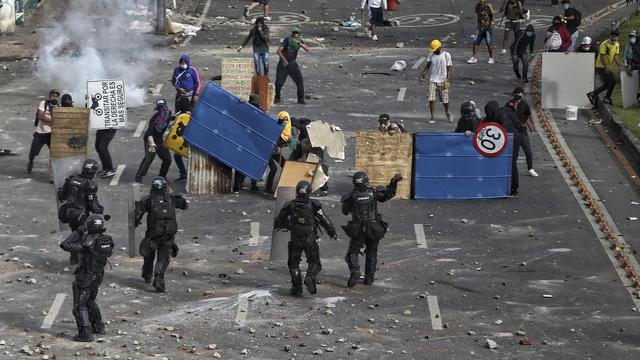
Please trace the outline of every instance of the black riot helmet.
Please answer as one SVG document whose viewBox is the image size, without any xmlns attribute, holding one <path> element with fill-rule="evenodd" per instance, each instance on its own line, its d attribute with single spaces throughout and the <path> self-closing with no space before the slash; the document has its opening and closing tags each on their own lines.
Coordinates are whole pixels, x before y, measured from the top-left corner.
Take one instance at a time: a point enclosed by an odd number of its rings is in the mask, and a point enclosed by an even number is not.
<svg viewBox="0 0 640 360">
<path fill-rule="evenodd" d="M 309 198 L 309 197 L 311 193 L 311 185 L 308 181 L 302 180 L 296 185 L 296 194 L 297 198 L 301 198 L 305 199 Z"/>
<path fill-rule="evenodd" d="M 81 173 L 81 176 L 89 178 L 93 178 L 97 172 L 98 167 L 98 163 L 94 160 L 92 159 L 88 159 L 83 162 Z"/>
<path fill-rule="evenodd" d="M 162 176 L 158 176 L 153 179 L 153 180 L 151 184 L 151 193 L 156 194 L 162 194 L 166 193 L 168 184 L 166 179 Z"/>
<path fill-rule="evenodd" d="M 106 231 L 106 229 L 104 225 L 104 220 L 101 215 L 93 214 L 88 217 L 86 224 L 87 230 L 89 234 L 98 233 L 102 233 Z"/>
<path fill-rule="evenodd" d="M 369 179 L 366 173 L 362 171 L 357 171 L 353 176 L 352 180 L 355 187 L 355 188 L 359 189 L 363 189 L 368 187 L 369 183 Z"/>
<path fill-rule="evenodd" d="M 474 114 L 476 109 L 473 103 L 469 101 L 466 101 L 461 105 L 460 112 L 462 116 L 468 116 Z"/>
</svg>

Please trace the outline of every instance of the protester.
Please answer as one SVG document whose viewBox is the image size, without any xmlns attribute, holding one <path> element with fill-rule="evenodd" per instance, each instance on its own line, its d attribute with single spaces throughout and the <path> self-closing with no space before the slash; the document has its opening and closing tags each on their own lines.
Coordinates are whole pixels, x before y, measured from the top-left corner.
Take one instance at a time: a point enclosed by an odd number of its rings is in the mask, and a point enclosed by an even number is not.
<svg viewBox="0 0 640 360">
<path fill-rule="evenodd" d="M 436 99 L 443 103 L 447 118 L 451 123 L 453 120 L 453 116 L 449 111 L 449 91 L 451 75 L 452 62 L 450 53 L 442 49 L 442 45 L 440 41 L 436 39 L 431 42 L 430 51 L 431 52 L 427 58 L 427 63 L 420 75 L 419 80 L 421 83 L 425 80 L 427 72 L 431 71 L 430 75 L 428 91 L 427 95 L 429 103 L 431 117 L 429 123 L 431 124 L 435 123 L 435 103 Z"/>
<path fill-rule="evenodd" d="M 528 81 L 529 54 L 533 54 L 534 48 L 534 43 L 536 38 L 534 26 L 530 24 L 523 30 L 518 30 L 510 47 L 513 69 L 516 75 L 517 79 L 522 79 L 526 84 Z M 522 75 L 519 70 L 520 62 L 522 65 Z"/>
<path fill-rule="evenodd" d="M 179 176 L 176 180 L 176 182 L 185 182 L 187 179 L 187 171 L 182 155 L 181 155 L 173 151 L 173 158 L 175 163 L 178 168 L 179 172 Z M 179 114 L 186 113 L 190 114 L 191 110 L 191 102 L 187 99 L 183 97 L 180 100 L 177 105 L 175 117 L 172 118 L 175 120 Z M 170 124 L 170 127 L 173 123 L 173 120 Z"/>
<path fill-rule="evenodd" d="M 627 76 L 632 77 L 633 71 L 640 70 L 640 42 L 638 42 L 638 33 L 634 30 L 632 30 L 629 35 L 629 42 L 625 50 L 623 58 L 623 62 Z M 640 104 L 640 90 L 637 94 L 637 99 Z"/>
<path fill-rule="evenodd" d="M 386 13 L 387 9 L 387 0 L 362 0 L 361 5 L 361 12 L 363 12 L 365 7 L 368 2 L 370 16 L 369 21 L 370 25 L 367 30 L 367 36 L 371 38 L 372 40 L 376 41 L 379 39 L 375 33 L 375 26 L 383 25 L 384 21 L 384 16 L 383 9 Z"/>
<path fill-rule="evenodd" d="M 96 151 L 102 164 L 102 170 L 100 173 L 100 178 L 106 178 L 113 177 L 116 173 L 113 165 L 112 158 L 109 151 L 109 145 L 115 136 L 116 130 L 115 128 L 109 128 L 107 129 L 101 129 L 96 131 L 95 148 Z"/>
<path fill-rule="evenodd" d="M 505 55 L 507 52 L 507 46 L 510 32 L 517 33 L 518 30 L 520 30 L 520 24 L 524 17 L 524 9 L 521 0 L 504 0 L 503 1 L 500 7 L 500 11 L 503 15 L 500 26 L 503 22 L 505 28 L 503 37 L 501 55 Z"/>
<path fill-rule="evenodd" d="M 611 96 L 616 84 L 615 76 L 612 70 L 613 63 L 615 63 L 619 71 L 622 67 L 619 62 L 618 55 L 620 51 L 620 46 L 618 41 L 619 37 L 619 31 L 616 29 L 610 32 L 608 39 L 601 42 L 597 55 L 595 66 L 596 73 L 600 78 L 603 83 L 600 87 L 596 88 L 593 92 L 589 92 L 587 96 L 592 105 L 597 106 L 598 100 L 598 95 L 606 90 L 605 96 L 602 100 L 603 103 L 611 105 L 612 103 Z"/>
<path fill-rule="evenodd" d="M 515 112 L 518 118 L 519 122 L 516 129 L 518 132 L 518 141 L 514 142 L 513 147 L 513 155 L 514 159 L 517 159 L 519 155 L 519 150 L 521 146 L 525 154 L 528 172 L 529 176 L 535 177 L 539 176 L 533 167 L 533 159 L 530 140 L 527 130 L 530 129 L 535 133 L 535 125 L 533 121 L 532 114 L 530 107 L 524 98 L 524 89 L 518 86 L 514 88 L 512 99 L 506 103 L 505 107 L 509 108 Z"/>
<path fill-rule="evenodd" d="M 507 107 L 500 107 L 498 103 L 492 100 L 485 105 L 485 113 L 486 115 L 482 122 L 496 122 L 506 128 L 507 132 L 513 136 L 513 143 L 514 148 L 520 140 L 518 128 L 520 122 L 516 113 L 511 109 Z M 511 169 L 511 184 L 510 197 L 517 197 L 519 188 L 519 177 L 517 165 L 517 158 L 514 153 L 512 156 Z"/>
<path fill-rule="evenodd" d="M 69 94 L 63 94 L 60 100 L 61 100 L 61 104 L 60 102 L 61 107 L 73 107 L 73 100 L 71 95 Z"/>
<path fill-rule="evenodd" d="M 190 101 L 192 106 L 199 97 L 201 89 L 201 81 L 197 68 L 191 65 L 190 59 L 188 55 L 184 54 L 179 58 L 179 66 L 174 69 L 172 79 L 172 83 L 176 91 L 176 96 L 174 109 L 177 113 L 178 103 L 181 97 L 185 97 Z"/>
<path fill-rule="evenodd" d="M 491 64 L 495 63 L 493 56 L 493 38 L 492 29 L 494 25 L 494 10 L 491 4 L 486 0 L 481 0 L 476 4 L 475 11 L 477 18 L 477 26 L 472 49 L 472 57 L 466 62 L 471 63 L 477 63 L 477 49 L 481 44 L 484 39 L 487 46 L 489 57 L 488 63 Z"/>
<path fill-rule="evenodd" d="M 265 189 L 265 193 L 270 194 L 274 193 L 273 185 L 277 170 L 278 170 L 278 164 L 280 167 L 284 167 L 285 159 L 282 153 L 282 149 L 288 145 L 291 139 L 291 120 L 289 113 L 285 111 L 281 111 L 278 115 L 278 124 L 284 124 L 284 127 L 273 151 L 273 153 L 268 165 L 269 167 L 269 172 L 266 183 Z"/>
<path fill-rule="evenodd" d="M 388 114 L 380 114 L 378 122 L 378 130 L 381 132 L 387 133 L 391 135 L 396 133 L 407 132 L 403 124 L 402 120 L 398 121 L 392 121 Z"/>
<path fill-rule="evenodd" d="M 236 171 L 234 178 L 234 184 L 232 190 L 235 193 L 239 193 L 240 188 L 245 189 L 247 188 L 243 184 L 246 176 Z M 259 106 L 260 100 L 258 94 L 250 94 L 248 103 L 252 105 L 258 109 L 260 109 Z M 251 178 L 251 191 L 258 191 L 257 181 Z"/>
<path fill-rule="evenodd" d="M 252 0 L 251 4 L 245 6 L 243 14 L 246 20 L 248 18 L 251 10 L 260 5 L 263 5 L 263 16 L 265 20 L 270 21 L 272 17 L 268 17 L 270 8 L 269 0 Z"/>
<path fill-rule="evenodd" d="M 564 18 L 566 22 L 566 27 L 570 35 L 571 39 L 571 44 L 567 50 L 574 53 L 576 47 L 579 34 L 578 28 L 581 24 L 582 15 L 581 12 L 571 5 L 571 0 L 562 0 L 562 3 L 565 10 L 564 13 Z"/>
<path fill-rule="evenodd" d="M 571 45 L 571 36 L 565 25 L 565 22 L 561 16 L 555 16 L 552 21 L 552 25 L 548 28 L 545 39 L 545 50 L 549 52 L 564 52 L 568 51 Z"/>
<path fill-rule="evenodd" d="M 263 17 L 258 17 L 256 20 L 254 25 L 247 36 L 243 41 L 241 46 L 237 48 L 238 53 L 247 45 L 250 40 L 252 40 L 255 70 L 256 75 L 260 76 L 262 73 L 261 69 L 264 68 L 264 76 L 268 76 L 269 72 L 269 29 L 265 22 Z"/>
<path fill-rule="evenodd" d="M 577 48 L 576 52 L 579 53 L 596 53 L 596 50 L 594 46 L 592 46 L 592 41 L 591 37 L 587 36 L 586 36 L 581 40 L 581 45 Z"/>
<path fill-rule="evenodd" d="M 279 61 L 277 66 L 274 104 L 281 103 L 281 90 L 288 76 L 290 76 L 295 83 L 297 88 L 297 104 L 305 104 L 303 77 L 299 66 L 297 62 L 298 53 L 301 48 L 308 52 L 310 51 L 303 39 L 299 28 L 295 27 L 292 31 L 290 36 L 283 39 L 277 50 Z"/>
<path fill-rule="evenodd" d="M 475 131 L 481 123 L 481 119 L 477 115 L 475 103 L 471 101 L 465 101 L 461 106 L 460 110 L 461 116 L 454 131 L 456 133 L 465 133 L 465 137 L 470 137 Z"/>
<path fill-rule="evenodd" d="M 46 145 L 50 150 L 52 117 L 52 111 L 58 104 L 58 99 L 60 95 L 60 91 L 56 89 L 50 90 L 47 100 L 40 101 L 37 109 L 34 126 L 36 127 L 32 140 L 29 153 L 27 169 L 27 173 L 31 174 L 33 167 L 33 162 L 40 152 L 43 146 Z"/>
<path fill-rule="evenodd" d="M 156 103 L 156 112 L 149 121 L 148 128 L 143 136 L 145 155 L 135 176 L 135 182 L 141 183 L 156 155 L 160 156 L 162 163 L 160 167 L 159 176 L 166 178 L 171 162 L 171 156 L 169 151 L 166 147 L 162 146 L 163 140 L 163 135 L 172 120 L 172 116 L 165 99 L 159 99 Z"/>
</svg>

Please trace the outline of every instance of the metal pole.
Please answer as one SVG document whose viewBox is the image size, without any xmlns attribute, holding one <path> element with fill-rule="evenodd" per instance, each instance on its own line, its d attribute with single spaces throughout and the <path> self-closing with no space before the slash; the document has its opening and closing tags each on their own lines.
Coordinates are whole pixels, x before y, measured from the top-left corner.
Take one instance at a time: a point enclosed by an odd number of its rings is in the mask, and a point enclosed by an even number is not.
<svg viewBox="0 0 640 360">
<path fill-rule="evenodd" d="M 270 257 L 270 262 L 279 261 L 286 261 L 288 257 L 288 249 L 287 245 L 290 238 L 290 232 L 274 231 L 272 238 Z M 295 187 L 278 187 L 277 192 L 275 217 L 276 217 L 286 202 L 295 199 Z"/>
<path fill-rule="evenodd" d="M 130 259 L 131 258 L 135 257 L 137 249 L 136 244 L 135 209 L 135 201 L 139 200 L 140 196 L 140 184 L 134 182 L 129 189 L 128 194 L 128 231 L 129 248 L 128 250 Z"/>
<path fill-rule="evenodd" d="M 157 19 L 156 17 L 157 24 L 156 33 L 159 35 L 165 35 L 167 34 L 166 13 L 166 1 L 164 0 L 157 0 Z"/>
</svg>

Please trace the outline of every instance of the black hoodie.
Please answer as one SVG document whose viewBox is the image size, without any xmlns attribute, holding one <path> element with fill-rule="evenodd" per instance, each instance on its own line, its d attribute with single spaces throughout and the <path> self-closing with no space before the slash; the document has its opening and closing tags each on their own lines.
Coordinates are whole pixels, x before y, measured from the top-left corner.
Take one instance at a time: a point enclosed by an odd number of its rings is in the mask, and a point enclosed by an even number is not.
<svg viewBox="0 0 640 360">
<path fill-rule="evenodd" d="M 513 136 L 517 136 L 519 131 L 517 131 L 519 123 L 520 123 L 516 113 L 511 109 L 502 107 L 495 101 L 489 101 L 485 107 L 485 112 L 486 116 L 483 122 L 496 122 L 506 128 L 508 132 L 513 134 Z"/>
</svg>

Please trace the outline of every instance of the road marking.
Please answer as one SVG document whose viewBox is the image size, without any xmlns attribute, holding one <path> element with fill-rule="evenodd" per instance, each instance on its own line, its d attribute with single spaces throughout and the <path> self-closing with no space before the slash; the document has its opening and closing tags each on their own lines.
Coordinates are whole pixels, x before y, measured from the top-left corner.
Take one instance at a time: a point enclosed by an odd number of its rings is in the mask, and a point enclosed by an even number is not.
<svg viewBox="0 0 640 360">
<path fill-rule="evenodd" d="M 422 64 L 426 59 L 426 57 L 420 57 L 414 64 L 412 67 L 413 70 L 419 69 Z"/>
<path fill-rule="evenodd" d="M 399 90 L 397 97 L 397 101 L 404 101 L 405 94 L 407 89 L 406 87 L 401 87 Z"/>
<path fill-rule="evenodd" d="M 236 325 L 242 327 L 246 325 L 246 320 L 248 309 L 248 296 L 245 295 L 247 294 L 241 294 L 239 295 L 238 296 L 238 306 L 236 314 L 234 321 Z"/>
<path fill-rule="evenodd" d="M 257 246 L 259 242 L 260 238 L 259 231 L 259 227 L 260 223 L 258 222 L 251 222 L 250 227 L 251 225 L 251 229 L 250 232 L 251 236 L 249 240 L 249 246 Z"/>
<path fill-rule="evenodd" d="M 113 186 L 117 185 L 122 174 L 126 166 L 127 165 L 118 165 L 115 176 L 112 179 L 109 185 L 112 186 Z"/>
<path fill-rule="evenodd" d="M 212 0 L 207 0 L 207 1 L 204 8 L 202 13 L 199 18 L 195 26 L 197 27 L 201 27 L 205 19 L 210 7 L 211 1 Z M 193 36 L 189 35 L 181 45 L 181 46 L 185 46 L 189 43 Z"/>
<path fill-rule="evenodd" d="M 133 135 L 133 137 L 140 137 L 145 128 L 147 124 L 147 121 L 143 120 L 139 122 L 137 127 Z"/>
<path fill-rule="evenodd" d="M 55 298 L 51 306 L 47 315 L 43 321 L 42 326 L 41 324 L 41 329 L 50 329 L 57 316 L 66 296 L 66 293 L 58 293 Z"/>
<path fill-rule="evenodd" d="M 437 296 L 428 295 L 427 300 L 431 318 L 432 328 L 435 330 L 443 330 L 442 320 L 441 318 L 440 311 L 438 303 Z"/>
<path fill-rule="evenodd" d="M 422 224 L 414 224 L 414 228 L 416 236 L 418 247 L 421 248 L 427 249 L 427 243 L 425 234 L 424 229 L 424 225 Z"/>
</svg>

